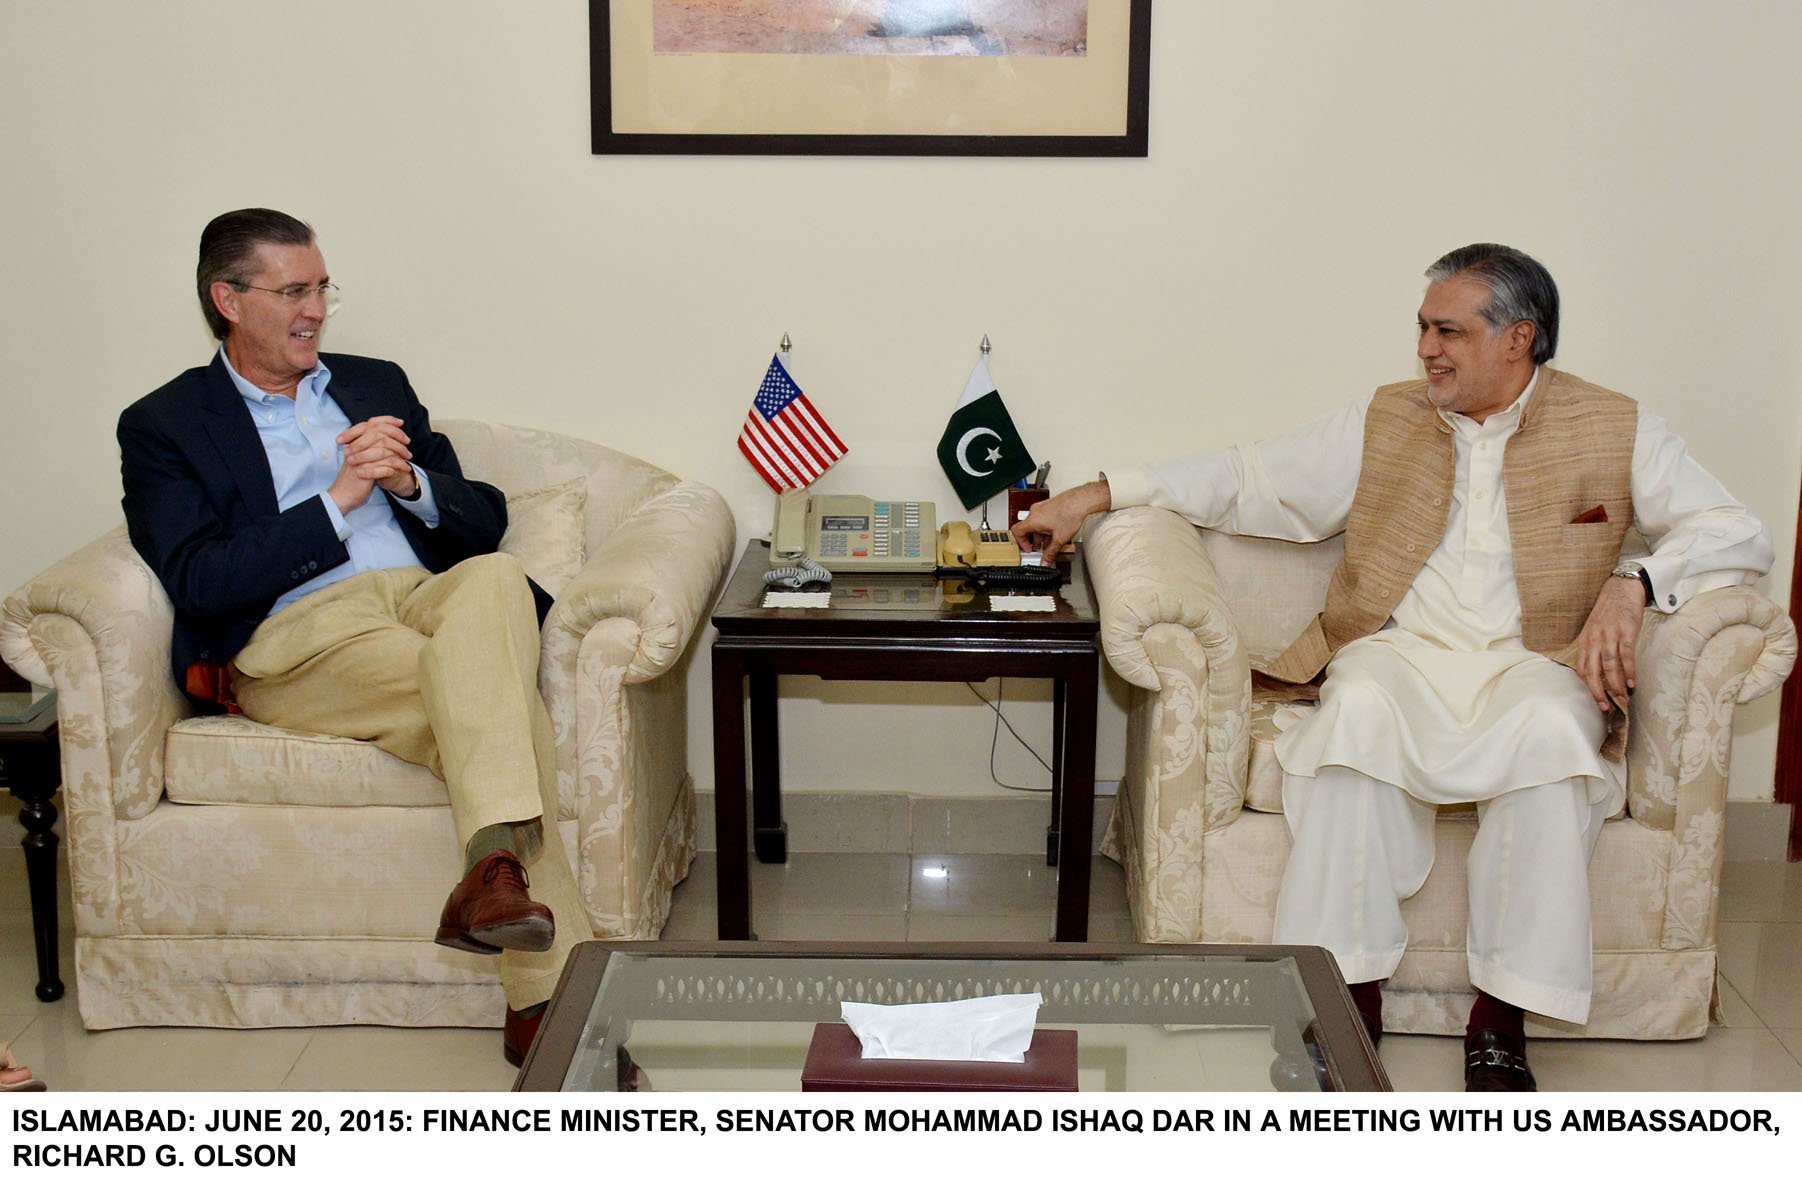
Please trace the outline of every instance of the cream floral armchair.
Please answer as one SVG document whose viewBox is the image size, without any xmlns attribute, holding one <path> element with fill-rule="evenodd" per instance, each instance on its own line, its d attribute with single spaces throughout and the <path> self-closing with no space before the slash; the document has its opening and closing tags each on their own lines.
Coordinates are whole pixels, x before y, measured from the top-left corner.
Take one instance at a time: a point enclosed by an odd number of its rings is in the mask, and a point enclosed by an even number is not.
<svg viewBox="0 0 1802 1179">
<path fill-rule="evenodd" d="M 1113 669 L 1131 685 L 1125 776 L 1103 850 L 1124 864 L 1135 929 L 1140 941 L 1268 943 L 1272 935 L 1276 891 L 1290 847 L 1272 744 L 1280 696 L 1253 691 L 1250 669 L 1275 656 L 1320 608 L 1343 545 L 1338 537 L 1314 545 L 1235 537 L 1196 528 L 1172 512 L 1137 507 L 1108 515 L 1091 528 L 1084 552 L 1100 607 L 1103 650 Z M 1627 807 L 1603 830 L 1591 866 L 1596 986 L 1590 1022 L 1582 1026 L 1528 1021 L 1532 1033 L 1642 1039 L 1686 1038 L 1705 1034 L 1715 995 L 1716 926 L 1733 709 L 1778 687 L 1797 658 L 1796 628 L 1776 605 L 1751 589 L 1735 588 L 1700 594 L 1670 616 L 1649 611 L 1638 649 L 1638 685 L 1631 707 Z M 1385 991 L 1385 1025 L 1391 1030 L 1461 1035 L 1472 994 L 1466 968 L 1464 858 L 1476 826 L 1467 807 L 1440 815 L 1437 862 L 1423 889 L 1405 904 L 1411 945 Z"/>
<path fill-rule="evenodd" d="M 195 716 L 169 673 L 171 605 L 119 527 L 62 560 L 7 598 L 0 624 L 0 657 L 32 681 L 57 687 L 79 1007 L 88 1028 L 149 1024 L 248 1026 L 343 1024 L 495 1026 L 504 1009 L 494 959 L 447 951 L 432 942 L 440 906 L 462 863 L 442 785 L 427 772 L 360 742 L 281 730 L 231 716 Z M 471 421 L 440 422 L 468 473 L 508 492 L 510 524 L 504 545 L 557 599 L 544 627 L 540 685 L 557 733 L 563 835 L 597 937 L 655 939 L 694 854 L 694 797 L 686 765 L 686 681 L 692 650 L 734 550 L 734 520 L 718 493 L 601 446 L 545 432 Z"/>
</svg>

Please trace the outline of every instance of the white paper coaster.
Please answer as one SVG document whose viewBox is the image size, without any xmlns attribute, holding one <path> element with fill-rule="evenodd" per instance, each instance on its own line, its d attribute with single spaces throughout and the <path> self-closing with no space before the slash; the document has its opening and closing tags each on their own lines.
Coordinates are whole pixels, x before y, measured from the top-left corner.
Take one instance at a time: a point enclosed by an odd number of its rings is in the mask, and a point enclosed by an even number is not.
<svg viewBox="0 0 1802 1179">
<path fill-rule="evenodd" d="M 1048 595 L 1027 595 L 1015 594 L 999 595 L 991 594 L 989 598 L 989 607 L 992 612 L 1054 612 L 1056 608 L 1055 598 Z"/>
<path fill-rule="evenodd" d="M 811 592 L 767 591 L 763 603 L 764 608 L 826 608 L 830 606 L 831 591 Z"/>
</svg>

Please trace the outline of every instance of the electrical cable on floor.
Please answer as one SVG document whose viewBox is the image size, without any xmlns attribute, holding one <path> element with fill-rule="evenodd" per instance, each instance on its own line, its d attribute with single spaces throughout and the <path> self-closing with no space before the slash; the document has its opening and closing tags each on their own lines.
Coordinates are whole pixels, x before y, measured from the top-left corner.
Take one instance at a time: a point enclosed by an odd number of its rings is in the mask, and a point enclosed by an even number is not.
<svg viewBox="0 0 1802 1179">
<path fill-rule="evenodd" d="M 989 762 L 991 780 L 1001 788 L 1019 792 L 1052 794 L 1052 787 L 1037 787 L 1017 785 L 1004 782 L 998 777 L 995 764 L 1000 728 L 1004 725 L 1019 745 L 1024 749 L 1049 773 L 1053 772 L 1047 761 L 1036 752 L 1005 718 L 1000 707 L 1004 692 L 1004 679 L 997 679 L 997 699 L 992 702 L 982 695 L 973 683 L 966 682 L 966 686 L 972 693 L 995 713 L 996 721 L 992 735 Z"/>
</svg>

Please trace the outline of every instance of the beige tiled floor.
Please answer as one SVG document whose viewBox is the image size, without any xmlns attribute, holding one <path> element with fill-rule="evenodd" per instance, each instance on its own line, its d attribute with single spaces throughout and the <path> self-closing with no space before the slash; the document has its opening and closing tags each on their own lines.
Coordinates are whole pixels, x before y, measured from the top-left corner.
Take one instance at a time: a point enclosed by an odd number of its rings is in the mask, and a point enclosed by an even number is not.
<svg viewBox="0 0 1802 1179">
<path fill-rule="evenodd" d="M 502 1061 L 498 1031 L 344 1027 L 239 1031 L 154 1027 L 90 1033 L 81 1028 L 72 996 L 46 1006 L 32 996 L 35 973 L 22 854 L 9 840 L 0 850 L 0 1040 L 14 1040 L 16 1052 L 59 1090 L 127 1089 L 320 1090 L 505 1089 L 515 1074 Z M 1725 877 L 1720 938 L 1724 1023 L 1702 1040 L 1678 1043 L 1536 1041 L 1532 1055 L 1542 1086 L 1549 1090 L 1802 1090 L 1802 864 L 1761 861 L 1730 864 Z M 787 865 L 753 865 L 756 926 L 764 939 L 949 940 L 1033 940 L 1049 938 L 1056 880 L 1039 856 L 822 853 L 795 853 Z M 1460 1045 L 1451 1038 L 1390 1036 L 1380 1052 L 1398 1090 L 1456 1090 L 1460 1085 Z M 676 897 L 667 938 L 706 939 L 714 932 L 714 859 L 705 853 Z M 1116 864 L 1095 860 L 1090 936 L 1098 940 L 1129 940 L 1123 879 Z M 72 986 L 73 963 L 66 936 L 62 972 Z M 66 880 L 61 889 L 64 926 L 69 922 Z"/>
</svg>

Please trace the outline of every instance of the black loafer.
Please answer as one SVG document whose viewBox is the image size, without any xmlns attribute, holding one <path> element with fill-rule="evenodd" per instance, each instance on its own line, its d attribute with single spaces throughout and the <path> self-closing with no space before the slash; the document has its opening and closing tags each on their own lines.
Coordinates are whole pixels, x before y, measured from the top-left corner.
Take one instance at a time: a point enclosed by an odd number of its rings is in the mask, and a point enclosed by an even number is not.
<svg viewBox="0 0 1802 1179">
<path fill-rule="evenodd" d="M 1466 1036 L 1465 1092 L 1537 1092 L 1537 1084 L 1526 1059 L 1524 1039 L 1496 1029 L 1483 1029 Z"/>
</svg>

